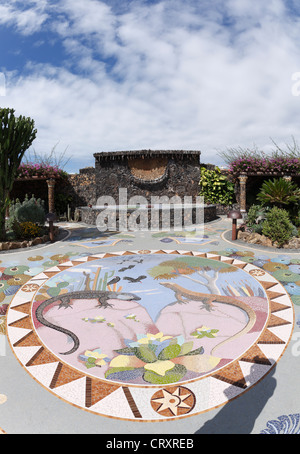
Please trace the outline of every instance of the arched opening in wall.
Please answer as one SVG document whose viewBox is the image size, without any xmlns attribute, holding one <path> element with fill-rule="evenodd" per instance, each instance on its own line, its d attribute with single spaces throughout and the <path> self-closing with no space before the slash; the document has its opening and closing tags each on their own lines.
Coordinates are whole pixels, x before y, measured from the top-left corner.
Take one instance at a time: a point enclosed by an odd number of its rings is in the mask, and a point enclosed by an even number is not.
<svg viewBox="0 0 300 454">
<path fill-rule="evenodd" d="M 164 157 L 153 157 L 149 159 L 140 158 L 136 158 L 128 159 L 128 165 L 131 173 L 134 177 L 143 181 L 154 181 L 163 177 L 166 171 L 168 162 L 168 158 Z"/>
</svg>

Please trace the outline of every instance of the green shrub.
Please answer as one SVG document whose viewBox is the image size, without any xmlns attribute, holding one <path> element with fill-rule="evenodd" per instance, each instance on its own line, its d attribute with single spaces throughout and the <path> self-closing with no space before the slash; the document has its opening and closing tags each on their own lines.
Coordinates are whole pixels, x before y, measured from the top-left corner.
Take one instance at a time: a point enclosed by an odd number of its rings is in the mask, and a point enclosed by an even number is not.
<svg viewBox="0 0 300 454">
<path fill-rule="evenodd" d="M 227 206 L 232 204 L 235 200 L 234 185 L 226 176 L 222 174 L 219 168 L 217 167 L 213 170 L 206 169 L 205 167 L 201 167 L 200 193 L 200 195 L 204 197 L 204 202 L 210 204 L 219 204 Z"/>
<path fill-rule="evenodd" d="M 288 212 L 285 210 L 277 207 L 273 207 L 267 214 L 266 220 L 263 223 L 262 233 L 269 238 L 274 242 L 277 242 L 280 247 L 284 245 L 293 235 L 294 231 L 294 227 L 290 220 Z"/>
<path fill-rule="evenodd" d="M 266 218 L 267 213 L 269 209 L 268 207 L 264 207 L 260 205 L 252 205 L 249 209 L 247 215 L 245 222 L 246 222 L 248 228 L 253 232 L 261 234 L 262 233 L 263 223 Z"/>
<path fill-rule="evenodd" d="M 45 225 L 45 215 L 44 202 L 40 199 L 35 199 L 34 194 L 29 200 L 27 196 L 21 205 L 20 203 L 14 207 L 14 213 L 16 218 L 19 223 L 26 222 L 32 222 L 41 226 Z"/>
<path fill-rule="evenodd" d="M 249 225 L 257 224 L 264 221 L 266 218 L 267 213 L 269 209 L 268 207 L 264 207 L 260 205 L 253 205 L 249 208 L 246 219 L 246 223 Z"/>
<path fill-rule="evenodd" d="M 25 221 L 27 222 L 21 222 L 18 227 L 20 237 L 24 239 L 31 239 L 40 236 L 42 233 L 42 228 L 36 224 L 30 221 Z"/>
<path fill-rule="evenodd" d="M 287 207 L 292 204 L 298 204 L 300 199 L 300 190 L 296 184 L 283 178 L 278 179 L 270 180 L 264 182 L 257 196 L 258 201 L 265 205 L 265 204 L 280 207 L 278 208 L 283 208 Z"/>
</svg>

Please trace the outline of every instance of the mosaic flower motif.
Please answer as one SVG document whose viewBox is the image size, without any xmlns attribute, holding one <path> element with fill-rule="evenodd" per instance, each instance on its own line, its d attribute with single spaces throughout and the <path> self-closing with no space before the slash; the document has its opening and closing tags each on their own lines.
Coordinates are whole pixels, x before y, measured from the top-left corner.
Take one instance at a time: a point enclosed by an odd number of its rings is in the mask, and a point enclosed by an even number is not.
<svg viewBox="0 0 300 454">
<path fill-rule="evenodd" d="M 8 281 L 2 280 L 0 282 L 0 293 L 4 293 L 7 288 L 9 287 L 9 284 L 6 282 Z"/>
<path fill-rule="evenodd" d="M 28 258 L 27 260 L 32 261 L 39 261 L 43 260 L 44 257 L 39 255 L 35 256 L 33 256 Z"/>
<path fill-rule="evenodd" d="M 8 282 L 8 280 L 0 280 L 0 302 L 2 302 L 6 296 L 14 295 L 19 289 L 22 286 L 20 285 L 10 285 Z"/>
<path fill-rule="evenodd" d="M 270 272 L 274 272 L 278 270 L 286 270 L 290 268 L 286 265 L 288 264 L 277 262 L 271 262 L 273 261 L 266 263 L 263 265 L 263 269 Z"/>
<path fill-rule="evenodd" d="M 83 362 L 88 369 L 95 367 L 100 367 L 106 365 L 110 360 L 107 355 L 101 352 L 101 349 L 96 349 L 92 351 L 88 350 L 86 350 L 83 355 L 79 355 L 79 360 Z"/>
<path fill-rule="evenodd" d="M 123 317 L 129 320 L 134 320 L 135 322 L 139 322 L 139 320 L 137 319 L 135 314 L 129 314 Z"/>
<path fill-rule="evenodd" d="M 30 283 L 23 285 L 22 290 L 22 291 L 27 292 L 33 292 L 37 290 L 38 288 L 39 290 L 39 285 L 37 284 L 31 283 Z"/>
<path fill-rule="evenodd" d="M 14 295 L 21 287 L 21 285 L 10 285 L 4 292 L 5 295 L 8 296 Z"/>
<path fill-rule="evenodd" d="M 198 339 L 206 337 L 211 338 L 215 338 L 217 333 L 219 332 L 219 330 L 210 328 L 205 326 L 201 326 L 203 327 L 198 328 L 193 332 L 190 334 L 194 337 Z"/>
<path fill-rule="evenodd" d="M 26 283 L 30 278 L 25 275 L 16 275 L 12 277 L 6 282 L 10 285 L 22 285 Z"/>
<path fill-rule="evenodd" d="M 18 266 L 13 266 L 6 268 L 5 269 L 3 273 L 4 274 L 10 276 L 12 276 L 24 274 L 24 272 L 29 270 L 29 268 L 28 266 L 20 265 Z"/>
<path fill-rule="evenodd" d="M 6 315 L 6 313 L 8 308 L 8 304 L 1 304 L 0 307 L 0 316 L 2 316 Z"/>
<path fill-rule="evenodd" d="M 86 322 L 97 323 L 102 323 L 106 321 L 106 320 L 103 316 L 99 315 L 100 316 L 97 316 L 93 318 L 86 317 L 82 319 L 82 320 Z"/>
<path fill-rule="evenodd" d="M 290 258 L 287 256 L 279 256 L 277 257 L 273 258 L 272 257 L 271 262 L 273 262 L 279 263 L 287 265 L 290 263 Z"/>
<path fill-rule="evenodd" d="M 253 261 L 253 265 L 254 265 L 258 267 L 263 267 L 267 262 L 268 264 L 268 260 L 260 259 L 257 258 L 257 259 Z"/>
<path fill-rule="evenodd" d="M 284 286 L 288 293 L 290 293 L 292 295 L 300 295 L 300 286 L 295 283 L 290 283 Z"/>
<path fill-rule="evenodd" d="M 263 276 L 265 275 L 265 271 L 264 271 L 260 269 L 252 269 L 254 270 L 250 270 L 249 273 L 250 275 L 258 277 Z"/>
<path fill-rule="evenodd" d="M 294 273 L 296 273 L 300 275 L 300 264 L 293 264 L 289 265 L 290 272 L 291 270 Z"/>
<path fill-rule="evenodd" d="M 43 268 L 45 269 L 58 265 L 59 263 L 58 261 L 50 260 L 47 261 L 42 263 Z"/>
<path fill-rule="evenodd" d="M 52 256 L 49 258 L 53 261 L 61 263 L 65 262 L 70 260 L 68 255 L 64 254 L 57 254 Z"/>
<path fill-rule="evenodd" d="M 138 347 L 142 344 L 157 344 L 166 340 L 172 338 L 172 336 L 165 336 L 160 332 L 156 334 L 147 333 L 147 336 L 143 335 L 137 334 L 137 342 L 127 342 L 125 339 L 125 343 L 129 345 L 131 347 Z"/>
<path fill-rule="evenodd" d="M 277 420 L 271 420 L 267 422 L 266 429 L 265 429 L 259 433 L 264 434 L 300 434 L 300 414 L 290 414 L 286 415 L 279 416 Z"/>
<path fill-rule="evenodd" d="M 6 333 L 6 317 L 3 315 L 1 315 L 0 318 L 0 335 L 5 335 Z"/>
<path fill-rule="evenodd" d="M 41 266 L 34 266 L 36 267 L 31 267 L 29 270 L 24 272 L 24 274 L 32 277 L 37 275 L 38 274 L 39 274 L 44 271 L 44 268 Z"/>
<path fill-rule="evenodd" d="M 299 275 L 295 273 L 294 273 L 288 269 L 286 270 L 278 270 L 273 273 L 273 276 L 278 280 L 281 282 L 290 283 L 294 283 L 298 281 L 299 279 Z"/>
<path fill-rule="evenodd" d="M 292 302 L 296 305 L 300 305 L 300 295 L 292 295 L 291 298 Z"/>
<path fill-rule="evenodd" d="M 188 363 L 192 366 L 192 370 L 197 369 L 201 363 L 198 358 L 204 353 L 203 347 L 193 350 L 193 342 L 185 342 L 182 336 L 175 337 L 169 336 L 164 336 L 162 332 L 155 334 L 150 333 L 138 335 L 136 341 L 126 339 L 124 340 L 126 347 L 122 349 L 116 350 L 117 356 L 112 359 L 106 372 L 105 377 L 113 380 L 126 381 L 138 378 L 142 378 L 144 382 L 155 384 L 164 384 L 173 383 L 183 379 L 188 370 L 185 364 L 185 359 L 192 359 Z"/>
</svg>

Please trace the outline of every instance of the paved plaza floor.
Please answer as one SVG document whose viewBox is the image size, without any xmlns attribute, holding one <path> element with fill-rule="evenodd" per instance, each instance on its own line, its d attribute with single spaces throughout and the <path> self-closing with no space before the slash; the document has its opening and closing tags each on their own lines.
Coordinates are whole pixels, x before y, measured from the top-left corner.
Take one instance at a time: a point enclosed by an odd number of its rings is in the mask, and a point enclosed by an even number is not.
<svg viewBox="0 0 300 454">
<path fill-rule="evenodd" d="M 300 250 L 271 249 L 231 240 L 231 221 L 224 216 L 194 231 L 174 232 L 100 232 L 94 227 L 78 223 L 60 223 L 60 237 L 55 243 L 0 253 L 0 428 L 8 434 L 222 434 L 300 433 L 300 403 L 298 379 L 300 372 Z"/>
</svg>

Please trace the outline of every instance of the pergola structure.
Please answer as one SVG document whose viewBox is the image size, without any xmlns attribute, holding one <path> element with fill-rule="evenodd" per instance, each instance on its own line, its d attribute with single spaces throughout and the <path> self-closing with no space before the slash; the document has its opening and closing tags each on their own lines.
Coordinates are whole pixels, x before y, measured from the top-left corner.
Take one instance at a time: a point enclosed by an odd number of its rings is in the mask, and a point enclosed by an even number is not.
<svg viewBox="0 0 300 454">
<path fill-rule="evenodd" d="M 246 205 L 247 207 L 247 184 L 248 178 L 252 176 L 253 177 L 257 176 L 262 177 L 284 178 L 285 179 L 291 181 L 293 175 L 291 174 L 285 174 L 277 172 L 268 172 L 270 173 L 259 172 L 255 173 L 251 172 L 247 173 L 245 172 L 241 172 L 237 177 L 239 181 L 239 200 L 240 210 L 243 216 L 246 214 L 247 210 Z"/>
<path fill-rule="evenodd" d="M 37 177 L 31 176 L 33 177 L 19 178 L 18 177 L 17 181 L 31 181 L 29 180 L 35 181 L 39 181 L 43 180 L 46 181 L 48 188 L 48 205 L 49 213 L 54 213 L 55 211 L 55 186 L 56 178 L 52 176 L 49 178 L 50 177 L 45 177 L 35 176 Z"/>
</svg>

